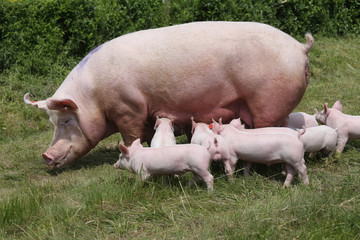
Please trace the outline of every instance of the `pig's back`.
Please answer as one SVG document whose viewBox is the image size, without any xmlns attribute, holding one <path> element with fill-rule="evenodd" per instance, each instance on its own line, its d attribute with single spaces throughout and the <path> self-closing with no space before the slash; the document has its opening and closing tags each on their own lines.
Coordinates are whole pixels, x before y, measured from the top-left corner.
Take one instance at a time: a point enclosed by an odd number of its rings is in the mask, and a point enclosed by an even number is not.
<svg viewBox="0 0 360 240">
<path fill-rule="evenodd" d="M 269 71 L 276 75 L 280 71 L 298 68 L 300 62 L 303 67 L 307 58 L 302 45 L 292 37 L 279 30 L 268 25 L 250 22 L 199 22 L 136 32 L 121 36 L 104 44 L 88 61 L 88 71 L 103 72 L 104 68 L 109 69 L 107 78 L 99 77 L 99 80 L 119 81 L 119 89 L 126 86 L 135 85 L 144 94 L 158 104 L 171 101 L 176 105 L 179 101 L 184 105 L 193 106 L 192 102 L 195 96 L 202 96 L 199 105 L 208 104 L 210 108 L 214 105 L 222 105 L 231 101 L 242 92 L 248 94 L 253 85 L 258 84 L 268 77 Z M 258 71 L 259 61 L 265 71 Z M 181 89 L 186 89 L 186 94 L 182 94 Z M 302 76 L 304 68 L 300 69 Z M 243 81 L 239 79 L 248 79 L 248 81 Z M 195 108 L 190 111 L 199 111 Z"/>
</svg>

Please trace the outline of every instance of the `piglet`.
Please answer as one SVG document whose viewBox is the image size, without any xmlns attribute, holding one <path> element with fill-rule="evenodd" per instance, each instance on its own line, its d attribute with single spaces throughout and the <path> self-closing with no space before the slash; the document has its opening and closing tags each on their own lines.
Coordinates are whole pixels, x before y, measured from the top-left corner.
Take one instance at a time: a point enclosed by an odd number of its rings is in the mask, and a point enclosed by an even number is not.
<svg viewBox="0 0 360 240">
<path fill-rule="evenodd" d="M 335 153 L 336 149 L 337 138 L 337 134 L 335 130 L 325 125 L 321 125 L 321 126 L 306 128 L 306 132 L 302 135 L 301 134 L 300 139 L 303 143 L 305 152 L 309 152 L 311 157 L 314 152 L 320 151 L 325 155 L 326 155 L 330 158 Z"/>
<path fill-rule="evenodd" d="M 230 124 L 223 125 L 214 121 L 213 124 L 213 131 L 223 137 L 227 143 L 230 153 L 233 158 L 242 160 L 249 163 L 253 162 L 266 164 L 268 165 L 283 162 L 285 163 L 287 174 L 284 186 L 288 186 L 290 183 L 296 170 L 300 173 L 305 185 L 309 184 L 307 169 L 305 165 L 303 145 L 298 136 L 290 134 L 276 133 L 251 133 L 243 132 L 238 130 Z"/>
<path fill-rule="evenodd" d="M 155 133 L 151 141 L 150 146 L 150 147 L 157 148 L 155 147 L 171 146 L 176 145 L 176 141 L 174 133 L 174 127 L 173 129 L 174 124 L 174 120 L 171 120 L 167 118 L 159 118 L 157 115 L 156 119 L 157 118 L 154 128 L 155 129 Z"/>
<path fill-rule="evenodd" d="M 210 155 L 206 148 L 195 144 L 181 144 L 173 146 L 169 146 L 156 148 L 145 148 L 140 144 L 140 139 L 136 139 L 130 147 L 126 147 L 123 142 L 120 142 L 119 147 L 121 153 L 118 160 L 114 165 L 115 168 L 126 169 L 133 173 L 140 174 L 142 179 L 145 180 L 154 175 L 175 174 L 180 176 L 184 173 L 190 171 L 194 174 L 194 181 L 196 182 L 201 179 L 205 182 L 209 191 L 213 191 L 213 185 L 214 179 L 209 170 L 211 159 Z"/>
<path fill-rule="evenodd" d="M 208 124 L 202 123 L 196 123 L 192 116 L 192 134 L 191 143 L 200 145 L 206 148 L 210 154 L 212 161 L 222 161 L 224 165 L 226 172 L 230 180 L 233 176 L 235 169 L 236 162 L 231 162 L 231 157 L 227 145 L 226 141 L 220 136 L 216 134 L 210 129 Z"/>
<path fill-rule="evenodd" d="M 327 103 L 324 104 L 324 109 L 319 113 L 315 108 L 315 114 L 317 121 L 330 127 L 336 130 L 337 134 L 337 145 L 336 152 L 341 153 L 343 150 L 349 138 L 350 139 L 360 139 L 360 116 L 355 116 L 349 115 L 342 113 L 342 105 L 339 99 L 333 104 L 332 108 L 328 108 Z"/>
<path fill-rule="evenodd" d="M 241 120 L 240 118 L 236 118 L 236 119 L 231 120 L 229 124 L 233 126 L 237 129 L 240 130 L 245 129 L 245 124 L 243 124 L 242 125 Z"/>
</svg>

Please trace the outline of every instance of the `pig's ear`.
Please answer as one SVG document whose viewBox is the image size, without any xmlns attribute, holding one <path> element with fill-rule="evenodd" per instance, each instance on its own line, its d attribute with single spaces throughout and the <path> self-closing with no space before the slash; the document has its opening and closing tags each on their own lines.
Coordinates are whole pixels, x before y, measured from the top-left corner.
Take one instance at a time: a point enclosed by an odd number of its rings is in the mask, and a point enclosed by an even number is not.
<svg viewBox="0 0 360 240">
<path fill-rule="evenodd" d="M 125 146 L 123 141 L 122 140 L 119 144 L 119 149 L 123 155 L 124 154 L 126 157 L 127 158 L 129 158 L 129 151 L 127 147 Z"/>
<path fill-rule="evenodd" d="M 78 107 L 75 102 L 70 99 L 57 100 L 50 98 L 46 100 L 46 104 L 48 108 L 48 109 L 52 110 L 67 111 L 74 111 L 78 109 Z"/>
<path fill-rule="evenodd" d="M 141 142 L 140 138 L 138 138 L 134 141 L 133 142 L 131 146 L 143 147 L 141 143 Z"/>
<path fill-rule="evenodd" d="M 342 112 L 342 105 L 340 100 L 338 100 L 333 104 L 332 108 L 339 110 L 338 111 Z"/>
<path fill-rule="evenodd" d="M 30 101 L 29 97 L 29 93 L 26 93 L 23 98 L 25 103 L 33 106 L 37 106 L 40 110 L 46 110 L 44 111 L 48 110 L 46 103 L 46 101 L 45 100 L 37 101 Z"/>
<path fill-rule="evenodd" d="M 218 121 L 221 126 L 222 124 L 222 118 L 220 117 Z"/>
<path fill-rule="evenodd" d="M 157 115 L 156 118 L 156 122 L 155 123 L 154 130 L 156 130 L 157 129 L 160 123 L 160 119 Z"/>
</svg>

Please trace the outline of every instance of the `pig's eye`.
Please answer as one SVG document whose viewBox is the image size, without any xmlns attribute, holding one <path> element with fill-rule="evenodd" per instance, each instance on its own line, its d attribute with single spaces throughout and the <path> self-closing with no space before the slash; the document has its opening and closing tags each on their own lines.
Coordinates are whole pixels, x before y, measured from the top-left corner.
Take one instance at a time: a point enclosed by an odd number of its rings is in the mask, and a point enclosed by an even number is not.
<svg viewBox="0 0 360 240">
<path fill-rule="evenodd" d="M 64 125 L 69 125 L 67 124 L 71 121 L 69 120 L 70 119 L 66 120 L 61 124 Z"/>
</svg>

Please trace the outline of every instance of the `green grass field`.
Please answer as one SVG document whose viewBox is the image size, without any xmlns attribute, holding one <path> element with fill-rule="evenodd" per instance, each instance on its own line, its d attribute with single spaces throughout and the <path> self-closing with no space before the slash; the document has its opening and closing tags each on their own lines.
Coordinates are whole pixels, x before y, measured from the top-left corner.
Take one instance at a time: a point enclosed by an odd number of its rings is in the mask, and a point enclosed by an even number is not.
<svg viewBox="0 0 360 240">
<path fill-rule="evenodd" d="M 0 76 L 0 239 L 258 239 L 360 239 L 360 140 L 349 141 L 343 154 L 330 161 L 318 155 L 313 159 L 306 158 L 310 182 L 308 188 L 296 177 L 289 188 L 282 188 L 284 178 L 281 165 L 268 166 L 254 165 L 251 178 L 243 178 L 241 170 L 241 164 L 233 182 L 227 180 L 222 166 L 214 164 L 211 169 L 215 177 L 214 193 L 208 193 L 204 184 L 192 187 L 187 186 L 192 175 L 186 174 L 179 179 L 168 177 L 165 183 L 160 179 L 144 183 L 128 172 L 114 169 L 112 165 L 118 158 L 119 152 L 117 147 L 121 137 L 117 134 L 101 142 L 95 149 L 72 165 L 59 171 L 52 170 L 44 164 L 41 155 L 47 148 L 52 138 L 53 130 L 46 114 L 28 106 L 22 100 L 23 95 L 29 91 L 38 99 L 51 96 L 70 70 L 55 66 L 54 72 L 46 76 L 24 75 L 14 69 Z M 342 99 L 344 113 L 360 116 L 360 37 L 326 38 L 315 36 L 315 44 L 310 54 L 311 73 L 310 84 L 303 99 L 295 111 L 313 112 L 315 107 L 320 110 L 326 101 L 330 106 L 338 99 Z M 183 142 L 185 137 L 179 137 L 178 141 Z"/>
</svg>

